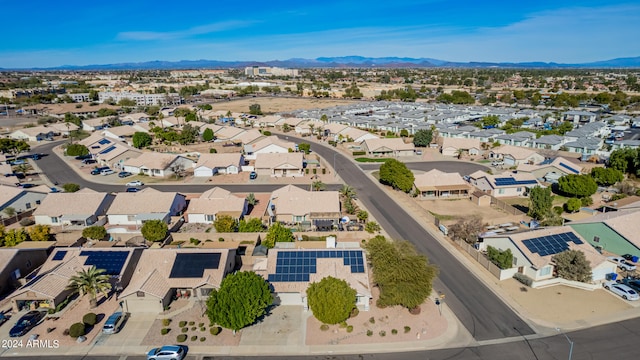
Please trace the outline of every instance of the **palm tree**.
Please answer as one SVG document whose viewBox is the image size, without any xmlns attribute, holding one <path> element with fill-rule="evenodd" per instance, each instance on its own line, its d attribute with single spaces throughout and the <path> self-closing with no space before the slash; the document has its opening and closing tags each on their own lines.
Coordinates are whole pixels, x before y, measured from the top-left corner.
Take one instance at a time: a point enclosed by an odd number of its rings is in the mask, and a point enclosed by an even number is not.
<svg viewBox="0 0 640 360">
<path fill-rule="evenodd" d="M 82 270 L 70 278 L 67 289 L 80 294 L 80 296 L 89 295 L 90 299 L 90 307 L 93 308 L 97 306 L 97 297 L 98 293 L 102 293 L 104 296 L 108 296 L 108 293 L 112 286 L 109 280 L 111 276 L 104 274 L 106 270 L 102 269 L 97 269 L 94 265 L 91 268 Z"/>
<path fill-rule="evenodd" d="M 345 199 L 355 199 L 356 197 L 356 193 L 353 187 L 352 187 L 348 185 L 343 185 L 339 192 Z"/>
<path fill-rule="evenodd" d="M 320 191 L 325 189 L 326 187 L 326 186 L 322 181 L 318 180 L 316 181 L 314 181 L 311 186 L 312 186 L 313 191 Z"/>
</svg>

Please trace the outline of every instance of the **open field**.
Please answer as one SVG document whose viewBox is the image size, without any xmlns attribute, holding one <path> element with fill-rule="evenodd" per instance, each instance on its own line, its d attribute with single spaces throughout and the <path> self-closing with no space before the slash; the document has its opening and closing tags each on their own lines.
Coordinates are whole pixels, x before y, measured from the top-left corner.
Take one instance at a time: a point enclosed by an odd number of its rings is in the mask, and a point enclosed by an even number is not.
<svg viewBox="0 0 640 360">
<path fill-rule="evenodd" d="M 361 101 L 341 99 L 296 98 L 276 97 L 249 97 L 231 101 L 213 103 L 212 105 L 214 110 L 220 110 L 236 112 L 248 112 L 251 104 L 259 104 L 263 113 L 267 114 L 271 113 L 296 110 L 301 109 L 313 109 L 326 108 L 357 103 Z"/>
</svg>

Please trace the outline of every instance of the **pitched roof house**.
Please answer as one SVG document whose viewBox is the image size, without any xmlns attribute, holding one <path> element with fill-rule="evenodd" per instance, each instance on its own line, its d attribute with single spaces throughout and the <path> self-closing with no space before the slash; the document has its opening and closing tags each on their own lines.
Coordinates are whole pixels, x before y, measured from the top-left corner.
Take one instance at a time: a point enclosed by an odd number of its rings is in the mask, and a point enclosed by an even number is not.
<svg viewBox="0 0 640 360">
<path fill-rule="evenodd" d="M 266 175 L 274 177 L 301 177 L 305 174 L 303 172 L 304 164 L 303 166 L 304 154 L 300 152 L 296 153 L 285 153 L 257 153 L 254 167 L 257 175 Z"/>
<path fill-rule="evenodd" d="M 171 216 L 176 216 L 186 208 L 186 199 L 184 195 L 174 192 L 162 192 L 149 187 L 137 192 L 126 192 L 118 193 L 112 203 L 107 212 L 107 216 L 109 224 L 114 225 L 130 225 L 141 226 L 145 221 L 152 220 L 161 220 L 169 224 Z"/>
<path fill-rule="evenodd" d="M 209 177 L 218 174 L 236 174 L 240 172 L 242 167 L 245 163 L 244 156 L 238 153 L 218 153 L 210 154 L 202 153 L 195 165 L 194 172 L 194 177 Z"/>
<path fill-rule="evenodd" d="M 38 207 L 33 213 L 36 224 L 67 227 L 75 227 L 82 228 L 87 226 L 104 224 L 106 214 L 107 210 L 114 200 L 114 195 L 107 193 L 97 192 L 88 188 L 84 188 L 74 193 L 51 193 L 46 196 Z"/>
<path fill-rule="evenodd" d="M 216 220 L 217 216 L 226 215 L 230 216 L 237 220 L 241 218 L 247 213 L 248 207 L 246 198 L 237 196 L 226 190 L 218 187 L 215 187 L 199 195 L 200 197 L 191 199 L 187 211 L 187 222 L 192 223 L 212 223 Z"/>
<path fill-rule="evenodd" d="M 341 209 L 339 195 L 338 191 L 307 191 L 293 185 L 288 185 L 272 192 L 266 211 L 271 222 L 275 221 L 293 224 L 306 224 L 310 226 L 320 226 L 319 222 L 324 223 L 327 219 L 336 225 L 341 215 Z"/>
<path fill-rule="evenodd" d="M 154 152 L 143 152 L 140 156 L 126 160 L 123 164 L 123 170 L 136 174 L 140 173 L 154 177 L 168 177 L 177 173 L 184 172 L 185 170 L 193 168 L 195 161 L 180 155 Z"/>
<path fill-rule="evenodd" d="M 365 140 L 360 144 L 362 149 L 369 155 L 376 156 L 410 156 L 414 154 L 415 148 L 412 143 L 405 143 L 402 138 L 376 138 L 374 139 L 369 139 Z"/>
<path fill-rule="evenodd" d="M 462 177 L 459 173 L 446 173 L 436 169 L 434 169 L 425 173 L 415 175 L 414 186 L 421 198 L 437 198 L 460 197 L 467 197 L 472 188 Z"/>
</svg>

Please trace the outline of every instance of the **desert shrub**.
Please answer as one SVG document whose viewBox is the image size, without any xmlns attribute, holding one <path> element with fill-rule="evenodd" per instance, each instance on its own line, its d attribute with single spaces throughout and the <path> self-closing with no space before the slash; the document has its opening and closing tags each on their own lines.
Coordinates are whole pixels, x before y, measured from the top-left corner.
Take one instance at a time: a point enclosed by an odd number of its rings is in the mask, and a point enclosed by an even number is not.
<svg viewBox="0 0 640 360">
<path fill-rule="evenodd" d="M 198 327 L 203 327 L 206 325 L 202 322 L 201 321 L 198 325 Z"/>
<path fill-rule="evenodd" d="M 210 329 L 210 333 L 215 336 L 216 336 L 221 332 L 222 328 L 218 326 L 215 326 Z"/>
<path fill-rule="evenodd" d="M 322 324 L 320 328 L 322 331 L 326 331 L 329 330 L 329 325 L 325 324 Z"/>
<path fill-rule="evenodd" d="M 379 332 L 379 334 L 381 337 L 385 337 L 386 335 L 386 331 L 383 330 Z"/>
<path fill-rule="evenodd" d="M 409 309 L 409 313 L 413 315 L 419 315 L 421 313 L 421 309 L 420 306 L 416 306 L 416 307 Z"/>
<path fill-rule="evenodd" d="M 367 331 L 366 335 L 370 337 L 371 336 L 373 335 L 373 331 L 371 330 L 367 330 Z"/>
<path fill-rule="evenodd" d="M 218 240 L 220 241 L 218 242 L 223 242 L 226 240 L 222 237 L 221 236 Z"/>
<path fill-rule="evenodd" d="M 190 330 L 186 327 L 183 327 L 181 330 L 182 333 L 186 333 Z"/>
<path fill-rule="evenodd" d="M 68 336 L 70 332 L 69 329 L 64 329 L 63 334 L 64 336 Z"/>
<path fill-rule="evenodd" d="M 80 322 L 71 325 L 69 329 L 69 335 L 73 338 L 77 338 L 81 336 L 85 335 L 85 324 Z"/>
<path fill-rule="evenodd" d="M 353 327 L 352 325 L 348 325 L 346 329 L 347 332 L 350 333 L 353 331 Z"/>
<path fill-rule="evenodd" d="M 161 335 L 165 335 L 169 333 L 170 329 L 168 328 L 162 328 L 161 331 Z"/>
<path fill-rule="evenodd" d="M 353 151 L 352 154 L 353 156 L 357 156 L 366 155 L 366 152 L 364 151 Z"/>
<path fill-rule="evenodd" d="M 375 319 L 374 317 L 370 317 L 369 320 L 369 321 L 371 324 L 375 324 Z"/>
<path fill-rule="evenodd" d="M 527 276 L 523 274 L 519 273 L 514 273 L 513 278 L 514 278 L 523 284 L 527 286 L 531 286 L 533 282 L 533 280 Z"/>
<path fill-rule="evenodd" d="M 187 324 L 190 326 L 191 326 L 195 325 L 195 321 L 191 321 Z"/>
<path fill-rule="evenodd" d="M 193 331 L 197 330 L 197 327 L 193 326 L 194 327 L 191 327 L 192 332 Z"/>
<path fill-rule="evenodd" d="M 162 322 L 163 326 L 169 326 L 171 322 L 171 319 L 166 318 L 162 320 Z"/>
<path fill-rule="evenodd" d="M 265 130 L 263 132 L 264 137 L 265 136 L 270 136 L 272 135 L 271 131 Z"/>
<path fill-rule="evenodd" d="M 186 326 L 187 324 L 187 322 L 185 321 L 180 321 L 179 323 L 179 327 L 181 327 L 181 328 Z"/>
<path fill-rule="evenodd" d="M 176 337 L 176 341 L 179 343 L 185 342 L 187 338 L 187 335 L 185 334 L 181 334 Z"/>
<path fill-rule="evenodd" d="M 206 327 L 202 326 L 201 328 L 200 326 L 200 331 L 202 332 L 206 331 Z"/>
<path fill-rule="evenodd" d="M 191 341 L 196 341 L 198 338 L 198 336 L 195 336 L 195 335 L 191 337 Z"/>
<path fill-rule="evenodd" d="M 352 318 L 356 317 L 359 313 L 359 309 L 356 307 L 354 307 L 350 314 L 350 318 Z"/>
<path fill-rule="evenodd" d="M 92 326 L 96 324 L 97 320 L 97 315 L 94 313 L 88 313 L 84 315 L 82 321 L 84 324 L 88 326 Z"/>
<path fill-rule="evenodd" d="M 408 326 L 404 326 L 404 333 L 409 333 L 411 330 L 412 329 Z"/>
<path fill-rule="evenodd" d="M 347 323 L 343 321 L 343 323 L 342 321 L 339 325 L 340 328 L 345 328 L 349 325 Z"/>
<path fill-rule="evenodd" d="M 396 329 L 392 329 L 391 332 L 393 335 L 397 335 L 398 334 L 398 330 Z"/>
<path fill-rule="evenodd" d="M 202 342 L 206 341 L 206 338 L 204 337 L 200 337 L 200 341 Z"/>
</svg>

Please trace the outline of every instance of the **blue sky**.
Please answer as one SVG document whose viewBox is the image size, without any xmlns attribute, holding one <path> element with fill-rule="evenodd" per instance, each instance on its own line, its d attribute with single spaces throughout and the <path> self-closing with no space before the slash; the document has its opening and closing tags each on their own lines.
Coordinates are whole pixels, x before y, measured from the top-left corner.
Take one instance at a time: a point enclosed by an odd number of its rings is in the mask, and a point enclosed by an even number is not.
<svg viewBox="0 0 640 360">
<path fill-rule="evenodd" d="M 214 60 L 254 60 L 259 61 L 357 55 L 375 57 L 424 57 L 455 61 L 536 61 L 574 63 L 640 56 L 640 2 L 573 0 L 504 1 L 474 0 L 440 1 L 436 0 L 354 1 L 327 0 L 317 1 L 200 1 L 110 2 L 33 0 L 29 1 L 10 1 L 2 6 L 3 14 L 0 27 L 4 35 L 0 47 L 0 68 L 46 67 L 163 60 L 168 61 L 205 59 Z"/>
</svg>

